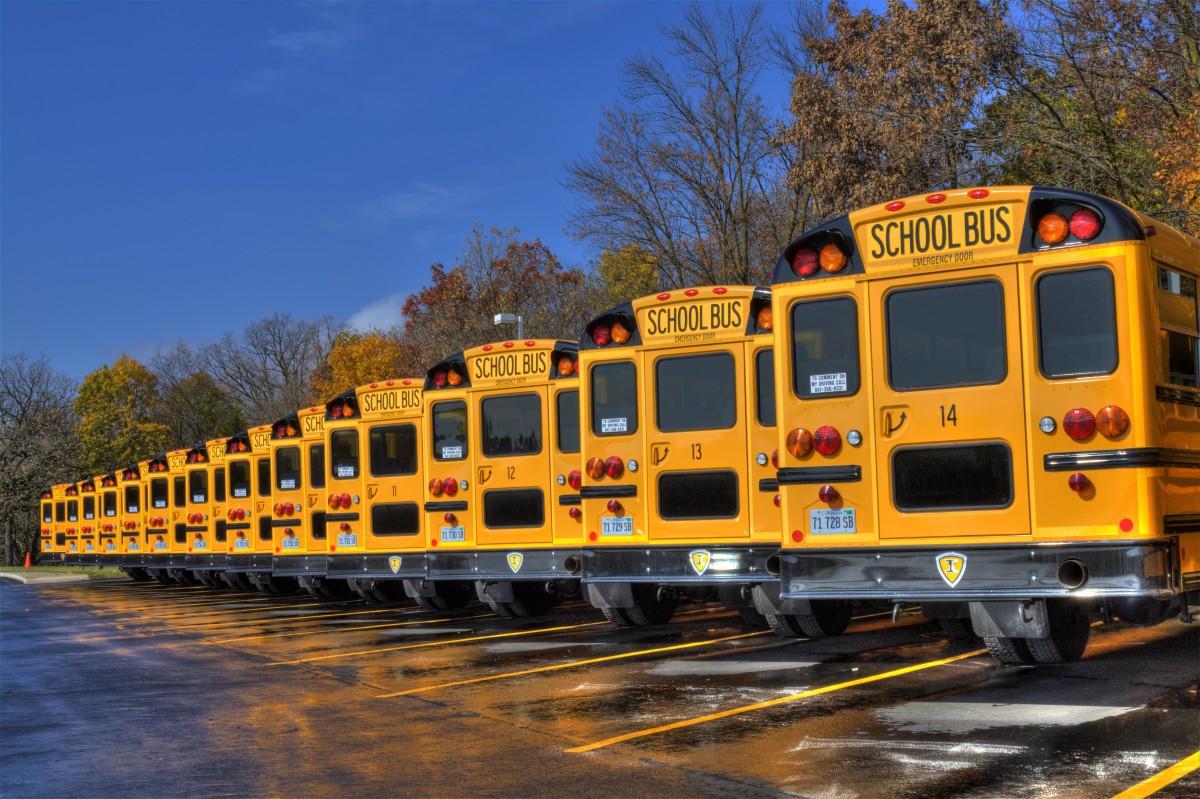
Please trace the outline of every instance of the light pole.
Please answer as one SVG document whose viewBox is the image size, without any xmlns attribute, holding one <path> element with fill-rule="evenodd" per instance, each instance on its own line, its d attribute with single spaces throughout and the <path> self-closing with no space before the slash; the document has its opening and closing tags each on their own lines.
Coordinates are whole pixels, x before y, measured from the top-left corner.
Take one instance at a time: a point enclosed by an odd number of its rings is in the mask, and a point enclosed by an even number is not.
<svg viewBox="0 0 1200 799">
<path fill-rule="evenodd" d="M 517 332 L 517 339 L 524 339 L 523 326 L 523 315 L 519 314 L 499 313 L 494 315 L 494 324 L 496 325 L 516 323 L 518 327 Z"/>
</svg>

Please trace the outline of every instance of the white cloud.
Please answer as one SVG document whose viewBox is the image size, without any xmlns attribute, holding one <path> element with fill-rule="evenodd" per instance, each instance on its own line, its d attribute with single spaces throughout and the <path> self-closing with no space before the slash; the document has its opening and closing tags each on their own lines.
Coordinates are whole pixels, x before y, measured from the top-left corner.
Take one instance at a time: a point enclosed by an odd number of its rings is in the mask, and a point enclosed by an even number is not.
<svg viewBox="0 0 1200 799">
<path fill-rule="evenodd" d="M 387 330 L 394 326 L 402 326 L 402 307 L 409 294 L 405 293 L 396 293 L 379 299 L 366 306 L 350 316 L 347 322 L 348 327 L 364 332 L 372 329 Z"/>
<path fill-rule="evenodd" d="M 372 223 L 381 224 L 399 220 L 445 213 L 470 198 L 469 192 L 445 188 L 426 183 L 415 183 L 411 190 L 399 192 L 377 198 L 361 205 L 358 210 L 365 220 Z"/>
</svg>

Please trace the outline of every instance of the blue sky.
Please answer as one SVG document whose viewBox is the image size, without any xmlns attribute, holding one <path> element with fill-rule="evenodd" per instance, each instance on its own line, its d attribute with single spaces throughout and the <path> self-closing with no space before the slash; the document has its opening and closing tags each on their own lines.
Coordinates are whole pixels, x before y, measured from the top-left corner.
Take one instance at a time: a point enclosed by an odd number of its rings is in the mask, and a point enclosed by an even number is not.
<svg viewBox="0 0 1200 799">
<path fill-rule="evenodd" d="M 199 346 L 277 311 L 386 325 L 398 319 L 399 301 L 426 282 L 431 262 L 452 262 L 475 220 L 539 237 L 568 265 L 583 262 L 586 251 L 562 230 L 575 198 L 560 186 L 563 161 L 591 150 L 601 110 L 618 100 L 620 64 L 635 53 L 665 50 L 658 24 L 680 19 L 677 2 L 534 3 L 4 2 L 0 9 L 0 340 L 3 352 L 45 353 L 56 368 L 78 377 L 126 353 L 142 360 L 178 338 Z"/>
</svg>

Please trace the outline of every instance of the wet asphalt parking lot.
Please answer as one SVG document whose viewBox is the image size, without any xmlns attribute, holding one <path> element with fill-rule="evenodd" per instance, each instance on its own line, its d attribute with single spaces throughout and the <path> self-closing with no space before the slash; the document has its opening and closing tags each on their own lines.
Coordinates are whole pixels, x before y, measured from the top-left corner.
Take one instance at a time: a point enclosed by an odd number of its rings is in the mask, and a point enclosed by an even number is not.
<svg viewBox="0 0 1200 799">
<path fill-rule="evenodd" d="M 619 796 L 898 798 L 1200 797 L 1200 769 L 1192 770 L 1200 743 L 1200 625 L 1173 621 L 1150 629 L 1118 624 L 1096 626 L 1083 661 L 1059 667 L 1001 667 L 976 642 L 950 640 L 917 613 L 865 613 L 836 639 L 789 640 L 739 626 L 736 614 L 717 605 L 683 605 L 671 625 L 617 630 L 578 600 L 542 619 L 500 619 L 478 604 L 450 613 L 353 601 L 319 602 L 303 594 L 284 597 L 120 580 L 45 586 L 0 582 L 0 788 L 3 797 L 70 797 Z"/>
</svg>

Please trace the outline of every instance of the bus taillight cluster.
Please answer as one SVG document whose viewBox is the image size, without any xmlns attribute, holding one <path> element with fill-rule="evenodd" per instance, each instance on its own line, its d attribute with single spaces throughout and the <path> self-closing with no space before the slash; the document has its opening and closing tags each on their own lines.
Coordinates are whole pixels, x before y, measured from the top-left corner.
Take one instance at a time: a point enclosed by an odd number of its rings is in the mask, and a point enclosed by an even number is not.
<svg viewBox="0 0 1200 799">
<path fill-rule="evenodd" d="M 1129 427 L 1129 417 L 1123 409 L 1114 405 L 1107 405 L 1096 414 L 1085 408 L 1077 407 L 1067 412 L 1063 420 L 1063 429 L 1069 437 L 1076 441 L 1084 441 L 1097 432 L 1109 439 L 1120 438 Z"/>
</svg>

